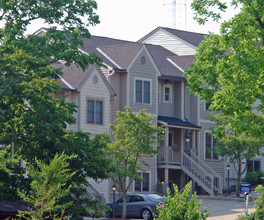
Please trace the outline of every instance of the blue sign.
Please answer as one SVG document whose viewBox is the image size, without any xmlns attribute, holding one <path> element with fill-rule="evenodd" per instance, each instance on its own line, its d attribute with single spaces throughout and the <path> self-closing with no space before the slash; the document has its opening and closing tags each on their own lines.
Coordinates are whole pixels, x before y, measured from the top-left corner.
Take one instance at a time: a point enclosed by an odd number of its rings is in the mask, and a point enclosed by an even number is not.
<svg viewBox="0 0 264 220">
<path fill-rule="evenodd" d="M 245 192 L 246 193 L 249 195 L 251 194 L 251 184 L 241 184 L 240 187 L 240 196 L 243 197 Z"/>
</svg>

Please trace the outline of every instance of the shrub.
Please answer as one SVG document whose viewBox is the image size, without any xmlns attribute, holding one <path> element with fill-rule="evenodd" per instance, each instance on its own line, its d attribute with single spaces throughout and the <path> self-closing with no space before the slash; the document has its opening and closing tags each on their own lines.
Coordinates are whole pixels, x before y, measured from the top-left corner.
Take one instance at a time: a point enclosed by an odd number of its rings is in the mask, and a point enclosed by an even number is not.
<svg viewBox="0 0 264 220">
<path fill-rule="evenodd" d="M 251 171 L 253 172 L 248 172 L 246 175 L 245 179 L 247 183 L 249 183 L 253 185 L 256 185 L 261 183 L 261 177 L 264 176 L 263 172 L 259 171 Z"/>
<path fill-rule="evenodd" d="M 196 192 L 191 196 L 191 181 L 186 187 L 183 193 L 181 194 L 179 193 L 177 185 L 173 185 L 174 189 L 174 198 L 171 194 L 171 192 L 169 188 L 167 190 L 167 195 L 164 199 L 163 206 L 161 207 L 157 207 L 157 212 L 158 210 L 159 217 L 153 219 L 166 220 L 171 220 L 175 219 L 180 220 L 202 220 L 206 219 L 209 215 L 208 210 L 207 212 L 207 207 L 203 210 L 199 211 L 201 204 L 202 201 L 197 201 L 197 197 Z"/>
</svg>

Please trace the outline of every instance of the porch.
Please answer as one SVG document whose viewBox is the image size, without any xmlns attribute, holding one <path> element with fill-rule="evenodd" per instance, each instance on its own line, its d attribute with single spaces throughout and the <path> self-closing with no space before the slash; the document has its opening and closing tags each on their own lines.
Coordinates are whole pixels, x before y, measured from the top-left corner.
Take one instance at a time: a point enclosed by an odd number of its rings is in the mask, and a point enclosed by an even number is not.
<svg viewBox="0 0 264 220">
<path fill-rule="evenodd" d="M 180 190 L 192 179 L 195 183 L 196 187 L 200 188 L 212 196 L 216 192 L 222 193 L 222 179 L 216 172 L 206 165 L 202 159 L 198 155 L 198 134 L 200 127 L 185 121 L 176 118 L 164 117 L 159 117 L 158 124 L 165 126 L 165 139 L 159 143 L 157 160 L 158 178 L 158 189 L 160 193 L 166 194 L 166 188 L 169 187 L 173 190 L 173 184 L 176 184 Z"/>
</svg>

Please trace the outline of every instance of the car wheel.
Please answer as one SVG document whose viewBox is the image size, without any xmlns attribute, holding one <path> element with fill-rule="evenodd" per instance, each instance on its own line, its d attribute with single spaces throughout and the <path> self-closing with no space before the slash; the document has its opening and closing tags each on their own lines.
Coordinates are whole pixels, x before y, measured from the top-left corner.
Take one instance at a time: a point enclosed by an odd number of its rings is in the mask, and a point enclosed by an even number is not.
<svg viewBox="0 0 264 220">
<path fill-rule="evenodd" d="M 151 220 L 153 218 L 152 214 L 149 209 L 143 209 L 141 213 L 142 218 L 146 220 Z"/>
</svg>

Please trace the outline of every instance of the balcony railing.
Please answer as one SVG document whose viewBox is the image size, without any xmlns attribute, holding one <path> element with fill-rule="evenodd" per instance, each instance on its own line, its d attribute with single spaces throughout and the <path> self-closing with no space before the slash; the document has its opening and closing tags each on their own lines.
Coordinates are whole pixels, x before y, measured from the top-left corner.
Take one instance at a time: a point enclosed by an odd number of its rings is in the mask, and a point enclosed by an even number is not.
<svg viewBox="0 0 264 220">
<path fill-rule="evenodd" d="M 181 165 L 181 149 L 179 148 L 176 149 L 172 147 L 158 147 L 158 164 L 178 165 Z"/>
<path fill-rule="evenodd" d="M 172 165 L 181 166 L 181 169 L 195 181 L 201 186 L 212 196 L 215 192 L 222 193 L 222 177 L 218 174 L 211 168 L 201 159 L 191 152 L 187 154 L 180 149 L 175 149 L 172 147 L 158 147 L 158 165 Z"/>
</svg>

